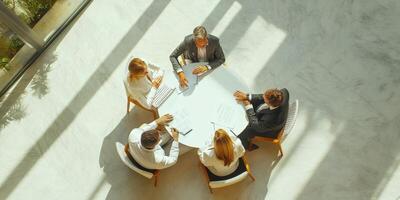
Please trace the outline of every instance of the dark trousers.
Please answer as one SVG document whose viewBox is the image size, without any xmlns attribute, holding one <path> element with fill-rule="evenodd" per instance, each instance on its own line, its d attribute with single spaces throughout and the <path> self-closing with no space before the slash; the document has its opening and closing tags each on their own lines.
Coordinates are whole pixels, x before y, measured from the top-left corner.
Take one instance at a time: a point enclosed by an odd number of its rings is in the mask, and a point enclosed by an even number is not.
<svg viewBox="0 0 400 200">
<path fill-rule="evenodd" d="M 247 126 L 238 137 L 241 141 L 245 149 L 248 149 L 249 145 L 249 140 L 256 136 L 266 137 L 271 138 L 276 138 L 279 132 L 280 131 L 278 131 L 260 132 L 256 131 L 250 127 L 248 126 Z"/>
</svg>

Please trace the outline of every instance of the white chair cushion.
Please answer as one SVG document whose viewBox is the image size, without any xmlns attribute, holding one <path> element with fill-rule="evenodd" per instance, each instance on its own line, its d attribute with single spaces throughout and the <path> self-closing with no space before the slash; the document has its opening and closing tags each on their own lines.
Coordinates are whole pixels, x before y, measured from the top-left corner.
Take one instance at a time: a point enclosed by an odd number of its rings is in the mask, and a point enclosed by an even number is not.
<svg viewBox="0 0 400 200">
<path fill-rule="evenodd" d="M 209 182 L 209 186 L 212 188 L 219 188 L 227 186 L 234 184 L 243 180 L 247 177 L 248 173 L 246 170 L 245 172 L 244 172 L 237 176 L 226 180 L 214 181 Z"/>
<path fill-rule="evenodd" d="M 150 179 L 153 177 L 153 173 L 148 172 L 138 168 L 131 162 L 129 158 L 125 152 L 125 145 L 121 143 L 117 142 L 116 143 L 116 148 L 119 155 L 123 163 L 131 169 L 149 179 Z"/>
</svg>

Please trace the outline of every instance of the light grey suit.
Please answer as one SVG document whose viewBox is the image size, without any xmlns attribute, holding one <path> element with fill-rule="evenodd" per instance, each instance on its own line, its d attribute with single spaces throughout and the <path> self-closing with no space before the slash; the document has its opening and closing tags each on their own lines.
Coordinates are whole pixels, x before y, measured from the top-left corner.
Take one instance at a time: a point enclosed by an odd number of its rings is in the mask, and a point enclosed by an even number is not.
<svg viewBox="0 0 400 200">
<path fill-rule="evenodd" d="M 170 60 L 175 71 L 176 72 L 181 69 L 181 67 L 179 63 L 177 58 L 181 55 L 183 54 L 185 58 L 185 59 L 189 59 L 193 61 L 194 62 L 199 62 L 197 54 L 198 54 L 198 51 L 194 41 L 194 37 L 192 33 L 191 35 L 186 36 L 183 42 L 181 42 L 179 46 L 172 52 L 170 56 Z M 207 59 L 209 63 L 209 66 L 213 69 L 219 66 L 225 62 L 225 57 L 222 49 L 219 42 L 219 39 L 215 36 L 208 34 L 207 39 L 208 37 L 208 44 L 206 47 L 206 53 Z"/>
</svg>

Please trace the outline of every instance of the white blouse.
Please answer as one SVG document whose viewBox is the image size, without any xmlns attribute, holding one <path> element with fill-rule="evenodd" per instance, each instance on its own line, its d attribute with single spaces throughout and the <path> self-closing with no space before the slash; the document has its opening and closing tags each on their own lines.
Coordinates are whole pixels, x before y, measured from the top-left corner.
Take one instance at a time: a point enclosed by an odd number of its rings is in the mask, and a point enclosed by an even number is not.
<svg viewBox="0 0 400 200">
<path fill-rule="evenodd" d="M 202 148 L 198 149 L 198 154 L 203 165 L 207 167 L 212 173 L 218 176 L 224 176 L 228 175 L 232 173 L 238 168 L 239 164 L 238 159 L 243 156 L 245 152 L 245 150 L 241 142 L 237 137 L 231 136 L 232 142 L 233 140 L 234 150 L 234 159 L 232 163 L 228 166 L 224 166 L 224 161 L 217 158 L 214 151 L 214 147 L 213 144 L 209 144 Z"/>
<path fill-rule="evenodd" d="M 143 106 L 148 109 L 151 109 L 151 104 L 153 100 L 156 93 L 156 88 L 152 86 L 152 81 L 147 78 L 149 77 L 145 76 L 138 79 L 130 79 L 129 76 L 129 71 L 125 81 L 127 87 L 127 91 L 130 97 L 131 98 L 137 101 Z M 161 75 L 158 73 L 160 69 L 154 65 L 149 63 L 148 65 L 147 63 L 148 69 L 148 76 L 152 79 L 154 79 Z"/>
</svg>

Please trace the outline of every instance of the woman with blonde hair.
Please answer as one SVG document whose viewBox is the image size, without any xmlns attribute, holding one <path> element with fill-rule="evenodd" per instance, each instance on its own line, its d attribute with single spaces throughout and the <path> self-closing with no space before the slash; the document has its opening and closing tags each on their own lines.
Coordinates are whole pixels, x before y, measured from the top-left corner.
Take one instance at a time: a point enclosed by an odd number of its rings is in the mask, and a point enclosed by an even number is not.
<svg viewBox="0 0 400 200">
<path fill-rule="evenodd" d="M 226 131 L 222 129 L 218 129 L 215 133 L 214 138 L 212 144 L 208 144 L 203 148 L 198 149 L 198 154 L 203 165 L 207 167 L 210 171 L 212 173 L 217 176 L 225 176 L 230 174 L 234 172 L 238 168 L 239 164 L 239 158 L 243 156 L 245 152 L 245 150 L 239 139 L 234 136 L 230 136 Z"/>
<path fill-rule="evenodd" d="M 137 101 L 144 107 L 148 109 L 154 109 L 151 105 L 152 102 L 156 93 L 157 88 L 160 86 L 162 79 L 162 72 L 159 68 L 154 65 L 150 64 L 146 64 L 144 61 L 139 58 L 133 58 L 130 62 L 128 66 L 128 74 L 125 81 L 126 88 L 128 93 L 130 97 Z"/>
</svg>

